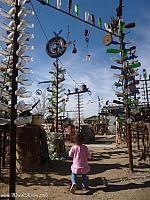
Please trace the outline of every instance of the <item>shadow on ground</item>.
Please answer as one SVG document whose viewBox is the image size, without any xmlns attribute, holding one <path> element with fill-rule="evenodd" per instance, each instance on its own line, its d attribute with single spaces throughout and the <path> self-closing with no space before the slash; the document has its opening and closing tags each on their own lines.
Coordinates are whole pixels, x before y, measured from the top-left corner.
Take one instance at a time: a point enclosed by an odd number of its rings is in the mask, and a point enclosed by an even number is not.
<svg viewBox="0 0 150 200">
<path fill-rule="evenodd" d="M 33 185 L 50 186 L 50 185 L 57 186 L 61 186 L 70 185 L 70 176 L 71 172 L 70 169 L 71 163 L 69 162 L 60 161 L 53 163 L 49 168 L 49 170 L 48 170 L 44 172 L 44 171 L 32 173 L 29 173 L 25 176 L 27 177 L 22 176 L 21 174 L 17 176 L 17 185 L 29 186 Z M 91 174 L 99 174 L 107 170 L 116 169 L 120 169 L 125 167 L 125 166 L 118 164 L 112 164 L 110 165 L 106 164 L 102 164 L 92 163 L 90 164 L 91 170 Z M 96 178 L 92 180 L 91 179 L 89 180 L 92 187 L 95 187 L 102 184 L 107 185 L 107 180 L 100 178 Z M 68 176 L 66 177 L 64 179 L 64 176 Z"/>
<path fill-rule="evenodd" d="M 121 151 L 114 151 L 116 150 L 112 151 L 109 150 L 108 152 L 100 152 L 92 153 L 92 160 L 95 161 L 99 161 L 103 159 L 107 159 L 111 158 L 111 160 L 114 156 L 116 160 L 116 158 L 115 155 L 116 157 L 116 155 L 120 157 L 118 158 L 127 158 L 128 156 L 127 151 L 119 150 Z"/>
<path fill-rule="evenodd" d="M 101 186 L 94 188 L 90 188 L 89 191 L 86 192 L 85 195 L 92 195 L 98 191 L 100 190 L 104 192 L 116 192 L 124 190 L 134 189 L 145 188 L 149 188 L 150 186 L 150 181 L 146 181 L 141 184 L 132 183 L 120 185 L 119 184 L 115 185 L 111 184 L 106 186 L 105 187 Z"/>
</svg>

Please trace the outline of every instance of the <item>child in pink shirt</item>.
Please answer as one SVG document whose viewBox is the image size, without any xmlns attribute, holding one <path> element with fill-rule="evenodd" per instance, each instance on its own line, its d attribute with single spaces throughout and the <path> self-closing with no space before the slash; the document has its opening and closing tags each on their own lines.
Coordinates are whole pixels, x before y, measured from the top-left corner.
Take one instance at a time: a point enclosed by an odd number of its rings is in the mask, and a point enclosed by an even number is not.
<svg viewBox="0 0 150 200">
<path fill-rule="evenodd" d="M 69 152 L 69 156 L 73 158 L 73 163 L 71 167 L 72 175 L 71 174 L 72 185 L 70 189 L 71 192 L 74 193 L 75 193 L 77 176 L 78 174 L 82 175 L 82 183 L 83 189 L 88 189 L 88 181 L 87 174 L 90 170 L 90 168 L 88 164 L 88 159 L 92 158 L 88 150 L 87 146 L 83 145 L 84 138 L 82 134 L 81 133 L 77 133 L 76 135 L 75 133 L 75 145 L 71 147 L 70 151 Z"/>
</svg>

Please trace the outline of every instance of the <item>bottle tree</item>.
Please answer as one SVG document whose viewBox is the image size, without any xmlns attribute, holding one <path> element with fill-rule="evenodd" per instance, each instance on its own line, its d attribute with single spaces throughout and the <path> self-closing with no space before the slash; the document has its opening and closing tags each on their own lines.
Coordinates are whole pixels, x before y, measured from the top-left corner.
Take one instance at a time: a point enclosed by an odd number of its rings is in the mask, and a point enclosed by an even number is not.
<svg viewBox="0 0 150 200">
<path fill-rule="evenodd" d="M 0 16 L 6 20 L 0 24 L 0 28 L 3 29 L 6 35 L 1 35 L 0 40 L 4 45 L 0 51 L 0 55 L 5 58 L 3 58 L 0 64 L 0 70 L 3 74 L 1 81 L 3 86 L 8 86 L 9 88 L 6 87 L 2 88 L 1 86 L 1 97 L 9 98 L 9 102 L 0 102 L 0 106 L 6 107 L 10 112 L 10 130 L 11 128 L 10 135 L 10 172 L 9 189 L 10 199 L 15 199 L 14 195 L 16 190 L 15 186 L 16 174 L 16 131 L 18 125 L 23 125 L 27 123 L 31 122 L 31 116 L 18 116 L 18 113 L 22 113 L 27 110 L 32 106 L 26 105 L 24 101 L 18 101 L 18 97 L 22 98 L 31 97 L 31 92 L 26 90 L 26 88 L 21 86 L 30 86 L 32 83 L 32 81 L 26 78 L 26 74 L 31 72 L 30 68 L 25 67 L 26 63 L 32 60 L 31 56 L 25 55 L 26 51 L 34 49 L 28 44 L 29 40 L 33 38 L 32 34 L 26 31 L 26 28 L 33 28 L 33 24 L 29 21 L 25 20 L 28 15 L 33 15 L 34 13 L 33 9 L 28 9 L 26 5 L 26 0 L 4 0 L 0 2 L 8 5 L 4 5 L 5 10 L 0 8 Z"/>
<path fill-rule="evenodd" d="M 150 100 L 149 95 L 150 95 L 149 92 L 150 91 L 149 88 L 150 88 L 149 83 L 150 79 L 150 75 L 148 76 L 146 69 L 143 69 L 142 74 L 140 74 L 140 83 L 142 83 L 142 87 L 140 88 L 142 91 L 142 103 L 148 108 L 150 107 L 149 98 Z"/>
<path fill-rule="evenodd" d="M 47 54 L 52 58 L 56 58 L 56 60 L 53 64 L 53 67 L 50 73 L 52 76 L 51 80 L 42 82 L 40 83 L 44 83 L 48 82 L 51 83 L 50 87 L 48 87 L 48 91 L 50 92 L 49 104 L 50 102 L 49 110 L 53 119 L 54 123 L 54 131 L 58 132 L 59 126 L 59 118 L 61 113 L 64 112 L 65 103 L 65 99 L 64 99 L 62 94 L 65 89 L 63 87 L 62 83 L 65 79 L 64 77 L 65 71 L 66 70 L 59 66 L 58 59 L 61 56 L 65 53 L 67 46 L 66 42 L 63 38 L 59 36 L 62 31 L 61 29 L 58 34 L 54 32 L 55 37 L 52 38 L 47 42 L 46 49 Z"/>
<path fill-rule="evenodd" d="M 54 124 L 53 129 L 54 131 L 58 132 L 59 128 L 59 119 L 61 114 L 64 113 L 65 109 L 65 99 L 63 93 L 64 95 L 65 88 L 63 86 L 63 82 L 65 79 L 65 69 L 59 66 L 58 61 L 57 59 L 56 62 L 53 63 L 53 67 L 50 73 L 52 75 L 51 80 L 51 84 L 47 89 L 47 90 L 50 94 L 50 97 L 48 98 L 49 102 L 49 112 L 51 113 L 53 124 Z"/>
<path fill-rule="evenodd" d="M 127 47 L 128 43 L 127 44 L 125 40 L 126 30 L 127 29 L 135 27 L 135 23 L 126 23 L 123 21 L 122 14 L 122 0 L 119 0 L 119 5 L 116 10 L 116 17 L 111 19 L 111 23 L 106 23 L 105 25 L 106 29 L 113 33 L 111 34 L 107 34 L 103 39 L 104 44 L 107 46 L 111 45 L 115 45 L 118 47 L 116 48 L 107 48 L 107 53 L 115 54 L 120 56 L 113 61 L 120 65 L 111 66 L 112 69 L 116 69 L 120 71 L 120 74 L 115 74 L 114 76 L 120 79 L 114 84 L 114 85 L 117 97 L 119 98 L 119 102 L 118 100 L 114 100 L 114 103 L 121 104 L 124 106 L 124 111 L 123 113 L 119 115 L 119 122 L 123 123 L 125 125 L 125 129 L 126 135 L 128 139 L 127 140 L 129 155 L 129 167 L 132 172 L 133 170 L 132 145 L 131 125 L 132 121 L 132 110 L 137 106 L 138 102 L 136 98 L 136 96 L 139 92 L 136 86 L 139 82 L 136 79 L 138 69 L 141 65 L 141 64 L 137 59 L 138 56 L 135 55 L 136 51 L 136 47 L 135 46 L 129 47 Z M 118 35 L 119 36 L 119 40 L 114 42 L 113 37 L 112 37 L 114 33 Z"/>
</svg>

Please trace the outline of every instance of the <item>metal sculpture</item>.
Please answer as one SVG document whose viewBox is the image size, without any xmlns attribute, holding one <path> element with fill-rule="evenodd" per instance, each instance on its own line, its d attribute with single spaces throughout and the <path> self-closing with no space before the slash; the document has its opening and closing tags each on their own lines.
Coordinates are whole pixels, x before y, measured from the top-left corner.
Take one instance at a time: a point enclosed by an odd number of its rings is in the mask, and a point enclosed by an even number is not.
<svg viewBox="0 0 150 200">
<path fill-rule="evenodd" d="M 46 51 L 49 56 L 53 58 L 57 58 L 61 56 L 65 53 L 67 46 L 66 47 L 66 42 L 62 37 L 58 36 L 56 36 L 49 40 L 46 46 Z"/>
</svg>

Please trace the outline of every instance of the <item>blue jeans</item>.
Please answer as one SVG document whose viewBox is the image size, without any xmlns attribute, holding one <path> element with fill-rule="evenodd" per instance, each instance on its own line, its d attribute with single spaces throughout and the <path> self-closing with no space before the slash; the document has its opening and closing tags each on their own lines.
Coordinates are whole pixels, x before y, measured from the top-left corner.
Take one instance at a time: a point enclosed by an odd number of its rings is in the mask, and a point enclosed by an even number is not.
<svg viewBox="0 0 150 200">
<path fill-rule="evenodd" d="M 72 185 L 73 184 L 77 184 L 77 177 L 78 175 L 82 175 L 82 187 L 84 188 L 88 188 L 88 178 L 86 174 L 76 174 L 72 173 L 71 176 Z"/>
</svg>

